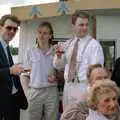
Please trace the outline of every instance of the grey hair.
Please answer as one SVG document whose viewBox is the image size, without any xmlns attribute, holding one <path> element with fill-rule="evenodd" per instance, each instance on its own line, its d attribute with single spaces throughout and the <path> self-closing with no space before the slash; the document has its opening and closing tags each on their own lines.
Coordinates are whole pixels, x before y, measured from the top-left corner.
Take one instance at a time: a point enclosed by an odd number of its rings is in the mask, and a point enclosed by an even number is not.
<svg viewBox="0 0 120 120">
<path fill-rule="evenodd" d="M 94 83 L 90 90 L 88 96 L 87 103 L 88 101 L 88 106 L 92 109 L 96 110 L 97 109 L 97 105 L 99 101 L 98 100 L 98 96 L 102 94 L 108 93 L 110 89 L 111 90 L 113 90 L 116 94 L 118 98 L 120 95 L 120 91 L 115 82 L 110 80 L 111 79 L 106 79 L 102 81 L 96 81 L 95 84 Z"/>
</svg>

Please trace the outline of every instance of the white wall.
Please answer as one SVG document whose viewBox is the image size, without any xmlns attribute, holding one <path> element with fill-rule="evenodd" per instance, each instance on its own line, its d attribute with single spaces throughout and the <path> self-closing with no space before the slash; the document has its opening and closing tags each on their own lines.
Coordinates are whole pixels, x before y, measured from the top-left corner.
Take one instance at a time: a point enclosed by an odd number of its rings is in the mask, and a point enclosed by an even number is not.
<svg viewBox="0 0 120 120">
<path fill-rule="evenodd" d="M 105 39 L 110 40 L 108 39 L 112 40 L 116 40 L 117 45 L 116 43 L 117 57 L 119 57 L 120 55 L 120 16 L 116 16 L 112 15 L 114 16 L 97 16 L 96 21 L 97 21 L 96 24 L 97 22 L 96 29 L 96 35 L 97 39 L 103 39 L 103 40 Z"/>
</svg>

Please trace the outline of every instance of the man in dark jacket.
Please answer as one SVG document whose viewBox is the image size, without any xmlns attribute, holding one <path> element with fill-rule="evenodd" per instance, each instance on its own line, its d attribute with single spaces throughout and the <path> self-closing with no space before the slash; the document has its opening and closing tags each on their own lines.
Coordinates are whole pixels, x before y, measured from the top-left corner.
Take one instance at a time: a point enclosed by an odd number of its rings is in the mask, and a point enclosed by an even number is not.
<svg viewBox="0 0 120 120">
<path fill-rule="evenodd" d="M 111 79 L 116 82 L 116 83 L 120 88 L 120 56 L 118 59 L 117 57 L 115 64 L 112 74 Z"/>
<path fill-rule="evenodd" d="M 28 103 L 22 88 L 20 81 L 19 76 L 24 70 L 23 68 L 18 66 L 19 65 L 14 65 L 11 54 L 9 48 L 9 42 L 12 40 L 16 33 L 20 24 L 20 22 L 16 16 L 10 15 L 4 15 L 0 20 L 0 120 L 19 120 L 20 118 L 20 109 L 27 109 Z"/>
</svg>

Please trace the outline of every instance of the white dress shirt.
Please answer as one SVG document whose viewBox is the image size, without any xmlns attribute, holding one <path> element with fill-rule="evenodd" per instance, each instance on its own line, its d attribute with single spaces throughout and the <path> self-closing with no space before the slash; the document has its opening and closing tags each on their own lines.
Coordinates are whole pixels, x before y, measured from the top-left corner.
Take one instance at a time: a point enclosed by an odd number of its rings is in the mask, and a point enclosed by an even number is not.
<svg viewBox="0 0 120 120">
<path fill-rule="evenodd" d="M 44 55 L 43 52 L 37 47 L 33 47 L 32 49 L 28 49 L 25 56 L 25 65 L 27 65 L 27 67 L 31 67 L 31 71 L 30 76 L 29 86 L 33 88 L 42 88 L 50 86 L 56 86 L 56 83 L 52 83 L 48 82 L 48 75 L 52 74 L 52 73 L 54 70 L 52 62 L 53 60 L 53 51 L 52 46 Z"/>
<path fill-rule="evenodd" d="M 79 80 L 86 80 L 86 73 L 89 65 L 98 63 L 103 65 L 104 63 L 104 57 L 102 48 L 99 42 L 100 41 L 95 40 L 95 39 L 88 35 L 84 36 L 86 37 L 80 38 L 79 38 L 80 40 L 78 44 L 77 61 L 76 61 L 77 63 L 76 68 Z M 62 56 L 62 57 L 58 62 L 56 54 L 53 61 L 53 63 L 54 67 L 58 69 L 64 68 L 65 66 L 65 70 L 64 75 L 65 80 L 68 80 L 68 75 L 70 63 L 71 58 L 73 49 L 74 48 L 74 44 L 78 38 L 76 37 L 77 36 L 73 37 L 73 39 L 68 40 L 64 43 L 63 44 L 63 48 L 65 52 Z M 91 39 L 86 48 L 83 54 L 82 55 L 82 50 L 83 50 L 87 43 L 88 39 L 90 39 L 91 37 Z"/>
</svg>

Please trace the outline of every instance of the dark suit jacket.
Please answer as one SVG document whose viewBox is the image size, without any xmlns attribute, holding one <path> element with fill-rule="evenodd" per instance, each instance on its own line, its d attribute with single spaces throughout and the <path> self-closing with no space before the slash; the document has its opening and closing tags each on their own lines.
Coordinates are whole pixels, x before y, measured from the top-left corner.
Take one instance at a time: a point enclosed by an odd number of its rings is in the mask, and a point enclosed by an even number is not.
<svg viewBox="0 0 120 120">
<path fill-rule="evenodd" d="M 14 100 L 16 104 L 16 107 L 23 109 L 27 109 L 28 105 L 28 103 L 22 87 L 21 85 L 19 76 L 15 75 L 11 75 L 10 74 L 9 66 L 7 58 L 2 45 L 0 41 L 0 110 L 5 109 L 7 109 L 7 105 L 8 107 L 10 103 L 9 100 L 11 97 L 12 87 L 12 83 L 11 76 L 12 76 L 13 81 L 15 86 L 18 90 L 17 94 L 15 94 L 14 99 L 16 100 Z"/>
<path fill-rule="evenodd" d="M 113 70 L 111 79 L 116 82 L 116 83 L 120 88 L 120 57 L 118 58 L 117 59 L 115 63 L 114 69 Z"/>
</svg>

